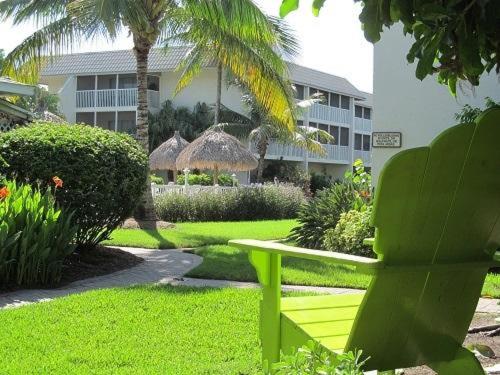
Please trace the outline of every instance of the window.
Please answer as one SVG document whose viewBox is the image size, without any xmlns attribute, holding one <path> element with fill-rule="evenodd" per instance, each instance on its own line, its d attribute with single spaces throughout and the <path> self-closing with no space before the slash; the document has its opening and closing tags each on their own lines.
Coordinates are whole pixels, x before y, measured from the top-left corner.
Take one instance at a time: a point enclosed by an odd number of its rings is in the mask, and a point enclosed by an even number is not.
<svg viewBox="0 0 500 375">
<path fill-rule="evenodd" d="M 114 131 L 115 129 L 115 112 L 97 112 L 96 115 L 96 126 L 98 126 L 104 129 Z"/>
<path fill-rule="evenodd" d="M 76 123 L 83 123 L 89 125 L 94 125 L 94 112 L 77 112 L 76 115 Z"/>
<path fill-rule="evenodd" d="M 157 91 L 159 91 L 159 82 L 160 80 L 158 76 L 150 75 L 149 76 L 148 74 L 147 79 L 148 90 Z"/>
<path fill-rule="evenodd" d="M 295 89 L 295 95 L 296 99 L 300 99 L 301 100 L 305 99 L 305 89 L 303 85 L 295 84 L 294 83 Z"/>
<path fill-rule="evenodd" d="M 136 74 L 122 74 L 124 75 L 119 75 L 119 89 L 128 89 L 137 88 Z"/>
<path fill-rule="evenodd" d="M 116 75 L 99 75 L 97 78 L 97 88 L 98 90 L 111 89 L 116 89 Z"/>
<path fill-rule="evenodd" d="M 303 120 L 297 120 L 297 126 L 303 126 Z"/>
<path fill-rule="evenodd" d="M 338 145 L 339 143 L 339 127 L 335 126 L 330 126 L 330 135 L 334 138 L 330 143 L 334 145 Z"/>
<path fill-rule="evenodd" d="M 362 148 L 362 135 L 360 134 L 355 134 L 354 143 L 354 149 L 357 150 L 361 150 Z"/>
<path fill-rule="evenodd" d="M 87 90 L 94 90 L 95 88 L 95 76 L 78 76 L 77 79 L 77 89 L 78 91 Z"/>
<path fill-rule="evenodd" d="M 136 113 L 135 111 L 131 111 L 129 112 L 118 112 L 118 125 L 117 127 L 118 131 L 130 134 L 132 135 L 135 134 L 136 128 Z"/>
<path fill-rule="evenodd" d="M 355 117 L 360 118 L 364 117 L 363 116 L 363 107 L 356 105 L 355 108 Z"/>
<path fill-rule="evenodd" d="M 340 130 L 340 146 L 348 146 L 349 144 L 349 129 L 344 127 L 341 127 Z"/>
<path fill-rule="evenodd" d="M 371 110 L 370 108 L 364 107 L 364 113 L 363 118 L 367 119 L 371 119 Z"/>
<path fill-rule="evenodd" d="M 319 90 L 317 91 L 319 92 L 321 101 L 320 104 L 328 105 L 329 101 L 329 93 L 327 91 Z"/>
<path fill-rule="evenodd" d="M 341 108 L 344 109 L 350 109 L 350 98 L 347 96 L 341 95 Z"/>
<path fill-rule="evenodd" d="M 317 128 L 318 127 L 317 123 L 313 122 L 309 122 L 309 127 Z"/>
<path fill-rule="evenodd" d="M 319 129 L 324 131 L 328 133 L 329 131 L 329 126 L 326 124 L 321 124 L 320 122 L 319 127 Z M 326 144 L 326 141 L 322 140 L 320 142 L 324 144 Z"/>
<path fill-rule="evenodd" d="M 339 108 L 340 106 L 340 94 L 330 93 L 330 99 L 329 104 L 330 106 Z"/>
<path fill-rule="evenodd" d="M 371 142 L 370 135 L 363 135 L 363 151 L 370 151 Z"/>
</svg>

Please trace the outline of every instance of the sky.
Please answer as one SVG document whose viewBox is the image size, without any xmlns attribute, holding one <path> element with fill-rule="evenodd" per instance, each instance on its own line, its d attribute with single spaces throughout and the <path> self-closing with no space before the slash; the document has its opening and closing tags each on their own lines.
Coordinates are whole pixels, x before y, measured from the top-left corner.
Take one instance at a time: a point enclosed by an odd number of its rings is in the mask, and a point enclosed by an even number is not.
<svg viewBox="0 0 500 375">
<path fill-rule="evenodd" d="M 300 55 L 296 57 L 295 62 L 305 66 L 347 78 L 352 83 L 360 90 L 372 92 L 373 70 L 373 47 L 364 38 L 358 18 L 361 8 L 360 3 L 352 0 L 327 0 L 318 18 L 313 16 L 311 10 L 312 0 L 301 0 L 300 8 L 285 18 L 295 31 L 301 47 Z M 9 20 L 0 24 L 0 48 L 7 52 L 13 49 L 36 29 L 34 24 L 26 24 L 13 26 Z M 73 52 L 84 52 L 131 48 L 132 44 L 131 38 L 124 34 L 112 43 L 102 40 L 95 40 L 84 43 L 73 50 Z M 281 0 L 253 0 L 268 14 L 277 16 Z"/>
</svg>

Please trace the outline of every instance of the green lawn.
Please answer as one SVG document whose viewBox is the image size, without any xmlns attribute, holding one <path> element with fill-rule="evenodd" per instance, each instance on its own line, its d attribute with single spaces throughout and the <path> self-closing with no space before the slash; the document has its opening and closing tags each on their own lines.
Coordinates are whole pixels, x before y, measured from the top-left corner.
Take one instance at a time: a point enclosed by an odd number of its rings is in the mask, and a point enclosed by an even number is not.
<svg viewBox="0 0 500 375">
<path fill-rule="evenodd" d="M 370 276 L 360 274 L 355 272 L 353 267 L 329 265 L 321 262 L 288 257 L 284 257 L 282 263 L 283 267 L 282 276 L 282 280 L 283 284 L 300 285 L 323 286 L 332 286 L 358 288 L 366 288 L 370 280 Z M 232 280 L 243 281 L 257 281 L 257 277 L 254 269 L 250 264 L 246 252 L 235 249 L 226 245 L 213 245 L 199 248 L 195 250 L 195 253 L 203 257 L 203 263 L 188 273 L 186 276 L 199 278 Z"/>
<path fill-rule="evenodd" d="M 297 223 L 293 220 L 236 222 L 182 223 L 177 225 L 176 229 L 158 230 L 148 230 L 120 229 L 113 232 L 111 240 L 104 242 L 108 245 L 154 248 L 171 248 L 196 247 L 196 253 L 204 257 L 203 263 L 187 275 L 191 277 L 214 279 L 224 279 L 240 281 L 256 281 L 256 274 L 247 259 L 246 255 L 238 250 L 225 246 L 230 239 L 238 239 L 248 238 L 266 240 L 285 238 Z M 352 268 L 344 266 L 334 266 L 315 261 L 311 261 L 294 258 L 284 258 L 283 283 L 295 285 L 330 286 L 358 288 L 366 288 L 371 277 L 355 273 Z M 500 274 L 488 274 L 483 290 L 483 295 L 500 298 Z"/>
<path fill-rule="evenodd" d="M 155 230 L 119 229 L 112 232 L 112 238 L 103 244 L 107 245 L 124 246 L 150 248 L 159 248 L 163 249 L 174 248 L 197 247 L 214 244 L 225 244 L 231 239 L 242 239 L 246 238 L 266 240 L 285 238 L 289 233 L 291 229 L 297 225 L 296 220 L 269 220 L 267 221 L 225 222 L 180 223 L 173 229 Z"/>
<path fill-rule="evenodd" d="M 260 366 L 260 349 L 258 339 L 258 303 L 261 293 L 256 289 L 244 290 L 231 288 L 221 289 L 193 289 L 178 287 L 139 286 L 132 288 L 106 289 L 60 298 L 50 302 L 37 304 L 15 309 L 0 310 L 0 319 L 2 326 L 0 333 L 0 369 L 2 374 L 90 374 L 256 374 Z"/>
<path fill-rule="evenodd" d="M 322 286 L 357 288 L 367 288 L 371 277 L 367 275 L 356 273 L 353 267 L 338 265 L 328 265 L 321 262 L 294 258 L 284 257 L 282 263 L 282 284 L 299 285 Z M 196 249 L 195 253 L 203 257 L 203 263 L 188 273 L 186 276 L 197 278 L 233 280 L 240 281 L 258 281 L 255 271 L 248 261 L 247 253 L 226 245 L 212 245 Z M 500 298 L 500 274 L 488 274 L 482 292 L 484 296 Z"/>
</svg>

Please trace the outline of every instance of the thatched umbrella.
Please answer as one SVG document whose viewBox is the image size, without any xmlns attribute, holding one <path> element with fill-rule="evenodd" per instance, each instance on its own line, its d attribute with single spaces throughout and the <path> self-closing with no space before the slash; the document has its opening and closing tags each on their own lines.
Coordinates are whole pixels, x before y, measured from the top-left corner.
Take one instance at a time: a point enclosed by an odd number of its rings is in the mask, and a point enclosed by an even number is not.
<svg viewBox="0 0 500 375">
<path fill-rule="evenodd" d="M 208 169 L 214 171 L 214 184 L 218 183 L 218 172 L 222 170 L 231 171 L 247 171 L 257 168 L 258 162 L 254 155 L 236 138 L 220 130 L 209 129 L 185 148 L 179 155 L 176 162 L 177 169 L 181 170 L 185 168 L 195 169 Z"/>
<path fill-rule="evenodd" d="M 181 152 L 189 143 L 184 139 L 180 136 L 179 131 L 175 131 L 174 136 L 169 139 L 156 148 L 150 155 L 149 159 L 150 165 L 150 170 L 172 170 L 174 174 L 174 183 L 176 180 L 177 171 L 176 164 L 176 160 L 178 156 Z"/>
</svg>

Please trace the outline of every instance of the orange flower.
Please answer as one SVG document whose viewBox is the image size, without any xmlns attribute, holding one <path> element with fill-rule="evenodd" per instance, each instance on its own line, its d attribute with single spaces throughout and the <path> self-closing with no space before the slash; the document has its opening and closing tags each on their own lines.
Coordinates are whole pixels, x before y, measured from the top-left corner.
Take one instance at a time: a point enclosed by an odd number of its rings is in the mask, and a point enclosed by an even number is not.
<svg viewBox="0 0 500 375">
<path fill-rule="evenodd" d="M 10 192 L 6 186 L 5 186 L 1 188 L 0 189 L 0 199 L 2 199 L 7 198 L 10 194 Z"/>
<path fill-rule="evenodd" d="M 63 182 L 59 177 L 55 176 L 52 179 L 54 183 L 56 188 L 61 188 L 63 186 Z"/>
<path fill-rule="evenodd" d="M 370 193 L 371 192 L 367 191 L 364 190 L 360 192 L 360 194 L 363 198 L 367 198 L 370 197 Z"/>
</svg>

